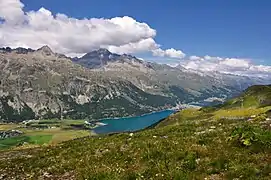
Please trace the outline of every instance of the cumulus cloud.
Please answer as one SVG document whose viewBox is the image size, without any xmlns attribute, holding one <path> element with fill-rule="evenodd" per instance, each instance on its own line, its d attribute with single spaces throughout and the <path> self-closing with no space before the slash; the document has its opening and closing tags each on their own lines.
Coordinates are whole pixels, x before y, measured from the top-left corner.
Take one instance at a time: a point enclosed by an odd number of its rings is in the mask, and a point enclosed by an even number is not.
<svg viewBox="0 0 271 180">
<path fill-rule="evenodd" d="M 255 76 L 267 78 L 271 78 L 271 66 L 257 65 L 253 64 L 251 60 L 248 59 L 232 58 L 212 57 L 207 55 L 207 56 L 202 57 L 194 56 L 190 56 L 188 60 L 183 61 L 179 64 L 187 69 L 190 69 L 198 71 L 209 72 L 214 72 L 214 71 L 222 73 L 240 75 L 251 76 Z"/>
<path fill-rule="evenodd" d="M 172 48 L 171 49 L 163 50 L 159 48 L 157 49 L 156 49 L 152 51 L 154 56 L 167 57 L 175 58 L 179 58 L 181 59 L 185 57 L 185 54 L 180 50 L 176 50 Z"/>
<path fill-rule="evenodd" d="M 24 5 L 18 0 L 0 0 L 0 18 L 4 20 L 4 22 L 0 23 L 0 45 L 3 46 L 17 47 L 19 46 L 32 48 L 36 49 L 44 45 L 48 45 L 55 51 L 66 54 L 82 54 L 103 47 L 117 53 L 155 52 L 158 50 L 164 52 L 156 55 L 168 57 L 180 58 L 183 54 L 181 51 L 172 49 L 165 50 L 159 49 L 160 45 L 155 42 L 156 30 L 151 28 L 149 25 L 143 22 L 139 22 L 132 18 L 127 16 L 121 17 L 117 17 L 110 19 L 99 18 L 83 19 L 78 19 L 70 17 L 64 14 L 54 14 L 45 8 L 41 8 L 37 11 L 24 12 L 23 9 Z"/>
<path fill-rule="evenodd" d="M 142 52 L 146 51 L 146 49 L 150 51 L 159 47 L 154 40 L 155 39 L 149 38 L 148 39 L 144 39 L 134 43 L 128 43 L 124 45 L 118 46 L 105 46 L 106 49 L 107 47 L 109 51 L 116 53 L 121 53 L 119 54 L 128 53 L 133 53 Z"/>
<path fill-rule="evenodd" d="M 190 56 L 189 59 L 193 61 L 196 60 L 202 60 L 204 59 L 198 56 Z"/>
<path fill-rule="evenodd" d="M 0 0 L 0 17 L 4 19 L 9 23 L 14 23 L 12 24 L 21 23 L 23 21 L 24 17 L 24 13 L 22 9 L 24 6 L 20 1 L 16 0 Z"/>
<path fill-rule="evenodd" d="M 223 60 L 223 58 L 219 57 L 214 57 L 207 55 L 202 58 L 209 61 L 214 61 L 214 62 Z"/>
</svg>

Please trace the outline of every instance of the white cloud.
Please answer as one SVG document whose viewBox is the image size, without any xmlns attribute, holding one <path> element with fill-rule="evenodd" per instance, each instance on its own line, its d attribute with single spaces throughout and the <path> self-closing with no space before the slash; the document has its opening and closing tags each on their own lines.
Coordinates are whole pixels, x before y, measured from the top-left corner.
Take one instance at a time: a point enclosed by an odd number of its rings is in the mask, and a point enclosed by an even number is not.
<svg viewBox="0 0 271 180">
<path fill-rule="evenodd" d="M 189 59 L 192 60 L 202 60 L 204 59 L 198 56 L 190 56 Z"/>
<path fill-rule="evenodd" d="M 203 60 L 214 61 L 220 61 L 224 59 L 220 57 L 213 57 L 211 56 L 207 55 L 203 57 Z"/>
<path fill-rule="evenodd" d="M 126 53 L 134 53 L 143 52 L 147 50 L 145 49 L 150 50 L 157 49 L 159 47 L 156 43 L 152 38 L 147 38 L 149 39 L 144 39 L 134 43 L 130 43 L 120 46 L 106 46 L 104 47 L 109 49 L 108 50 L 112 52 L 121 54 Z"/>
<path fill-rule="evenodd" d="M 154 56 L 166 57 L 175 58 L 179 58 L 181 59 L 185 57 L 185 54 L 180 50 L 176 50 L 172 48 L 171 49 L 163 50 L 159 48 L 157 49 L 156 49 L 152 51 Z"/>
<path fill-rule="evenodd" d="M 18 0 L 0 0 L 0 18 L 5 19 L 4 23 L 0 24 L 0 41 L 2 46 L 19 47 L 17 46 L 27 47 L 35 49 L 47 44 L 55 51 L 69 55 L 86 53 L 97 48 L 105 47 L 114 52 L 123 53 L 152 52 L 158 50 L 163 52 L 164 57 L 171 57 L 180 58 L 184 54 L 180 51 L 172 49 L 164 50 L 159 49 L 160 45 L 155 42 L 156 30 L 152 29 L 149 25 L 143 22 L 138 22 L 134 19 L 126 16 L 122 17 L 117 17 L 110 19 L 98 18 L 84 19 L 76 19 L 63 14 L 53 14 L 48 10 L 44 8 L 41 8 L 37 11 L 23 12 L 23 4 Z"/>
<path fill-rule="evenodd" d="M 251 65 L 251 63 L 247 60 L 243 59 L 231 58 L 227 58 L 223 60 L 220 60 L 222 61 L 218 63 L 221 65 L 223 65 L 234 68 L 239 68 L 246 69 L 250 67 Z"/>
<path fill-rule="evenodd" d="M 271 66 L 257 65 L 253 64 L 249 59 L 231 58 L 226 58 L 216 57 L 206 56 L 202 57 L 194 56 L 190 56 L 189 60 L 181 61 L 181 65 L 186 68 L 189 69 L 206 72 L 213 72 L 215 71 L 223 73 L 239 75 L 254 76 L 264 77 L 267 78 L 271 78 Z"/>
<path fill-rule="evenodd" d="M 22 22 L 24 17 L 24 13 L 22 9 L 25 6 L 18 0 L 0 0 L 0 17 L 6 20 L 8 24 L 20 23 Z"/>
</svg>

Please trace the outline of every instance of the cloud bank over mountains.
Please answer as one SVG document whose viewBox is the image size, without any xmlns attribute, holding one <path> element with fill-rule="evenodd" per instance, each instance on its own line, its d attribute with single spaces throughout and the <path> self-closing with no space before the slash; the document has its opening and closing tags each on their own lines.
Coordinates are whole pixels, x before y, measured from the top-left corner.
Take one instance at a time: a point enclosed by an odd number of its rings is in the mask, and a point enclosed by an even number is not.
<svg viewBox="0 0 271 180">
<path fill-rule="evenodd" d="M 123 53 L 153 52 L 155 55 L 176 58 L 182 58 L 184 55 L 182 51 L 173 49 L 166 50 L 162 50 L 160 45 L 155 42 L 156 30 L 152 29 L 147 23 L 138 22 L 132 18 L 127 16 L 121 17 L 117 17 L 110 19 L 99 19 L 95 18 L 87 19 L 76 19 L 60 13 L 54 15 L 48 10 L 44 8 L 41 8 L 37 11 L 24 12 L 23 9 L 24 5 L 18 0 L 0 0 L 0 16 L 4 21 L 0 26 L 0 34 L 1 46 L 7 46 L 16 47 L 20 46 L 33 48 L 37 48 L 43 45 L 48 45 L 53 49 L 58 52 L 66 54 L 82 54 L 98 48 L 108 48 L 111 52 Z"/>
<path fill-rule="evenodd" d="M 139 22 L 132 18 L 127 16 L 121 17 L 117 17 L 110 19 L 99 18 L 83 19 L 76 19 L 60 13 L 54 14 L 43 7 L 36 11 L 25 12 L 23 9 L 24 5 L 20 0 L 0 0 L 0 46 L 19 47 L 27 47 L 35 49 L 45 45 L 50 46 L 54 51 L 65 54 L 69 56 L 82 55 L 92 50 L 100 48 L 106 48 L 113 52 L 122 54 L 125 53 L 140 53 L 149 52 L 156 56 L 165 58 L 174 58 L 184 67 L 188 69 L 207 71 L 217 71 L 225 73 L 229 73 L 245 75 L 266 76 L 271 78 L 271 66 L 255 65 L 246 59 L 228 58 L 205 56 L 206 57 L 191 56 L 187 58 L 184 52 L 172 48 L 168 49 L 162 49 L 162 46 L 155 41 L 156 31 L 147 24 L 143 22 Z"/>
<path fill-rule="evenodd" d="M 270 78 L 271 80 L 271 66 L 258 65 L 254 65 L 249 59 L 227 58 L 216 57 L 206 56 L 202 57 L 194 56 L 190 56 L 189 59 L 181 62 L 180 65 L 186 69 L 199 70 L 202 72 L 214 72 L 214 71 L 222 73 L 239 75 L 252 76 L 256 76 L 266 78 Z"/>
</svg>

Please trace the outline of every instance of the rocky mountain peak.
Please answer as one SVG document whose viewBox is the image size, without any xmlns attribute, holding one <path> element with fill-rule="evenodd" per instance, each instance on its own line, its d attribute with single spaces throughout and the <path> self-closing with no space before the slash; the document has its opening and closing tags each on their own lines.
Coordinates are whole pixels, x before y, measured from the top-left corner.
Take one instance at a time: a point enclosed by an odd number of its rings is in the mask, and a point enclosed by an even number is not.
<svg viewBox="0 0 271 180">
<path fill-rule="evenodd" d="M 104 48 L 99 48 L 101 49 L 96 50 L 97 53 L 104 54 L 112 54 L 109 50 Z"/>
<path fill-rule="evenodd" d="M 85 59 L 83 58 L 95 57 L 99 57 L 103 58 L 104 57 L 108 57 L 113 54 L 113 52 L 112 54 L 109 50 L 102 48 L 95 50 L 90 52 L 86 54 L 81 58 Z"/>
<path fill-rule="evenodd" d="M 43 54 L 44 55 L 49 56 L 54 55 L 54 53 L 49 46 L 45 45 L 45 46 L 40 47 L 42 48 L 37 49 L 37 52 L 39 52 Z"/>
<path fill-rule="evenodd" d="M 88 53 L 83 56 L 84 57 L 78 58 L 74 58 L 73 61 L 79 64 L 88 68 L 100 68 L 106 65 L 108 65 L 109 61 L 111 63 L 118 62 L 122 63 L 126 62 L 131 63 L 136 63 L 143 64 L 143 61 L 139 59 L 134 56 L 128 54 L 124 54 L 120 55 L 115 53 L 113 53 L 106 49 L 102 48 L 95 50 Z"/>
<path fill-rule="evenodd" d="M 112 53 L 109 50 L 102 48 L 95 50 L 88 53 L 83 56 L 84 57 L 78 58 L 74 58 L 73 61 L 84 66 L 88 68 L 99 68 L 105 65 L 109 62 L 116 61 L 120 59 L 120 55 Z"/>
</svg>

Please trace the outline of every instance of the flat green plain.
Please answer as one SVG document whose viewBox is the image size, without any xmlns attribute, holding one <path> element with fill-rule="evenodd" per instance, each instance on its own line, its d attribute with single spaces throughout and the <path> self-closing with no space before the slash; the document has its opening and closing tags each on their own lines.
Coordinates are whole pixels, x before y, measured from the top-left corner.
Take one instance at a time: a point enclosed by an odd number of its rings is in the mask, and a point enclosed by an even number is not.
<svg viewBox="0 0 271 180">
<path fill-rule="evenodd" d="M 18 130 L 24 133 L 20 136 L 4 139 L 0 139 L 0 150 L 3 149 L 16 148 L 14 149 L 22 148 L 26 148 L 38 146 L 43 145 L 54 145 L 61 142 L 70 140 L 82 137 L 89 136 L 91 132 L 87 129 L 81 129 L 77 127 L 73 127 L 79 125 L 79 127 L 84 125 L 84 120 L 63 120 L 51 119 L 49 120 L 41 120 L 28 123 L 28 125 L 24 125 L 23 123 L 17 124 L 0 124 L 0 131 Z"/>
</svg>

